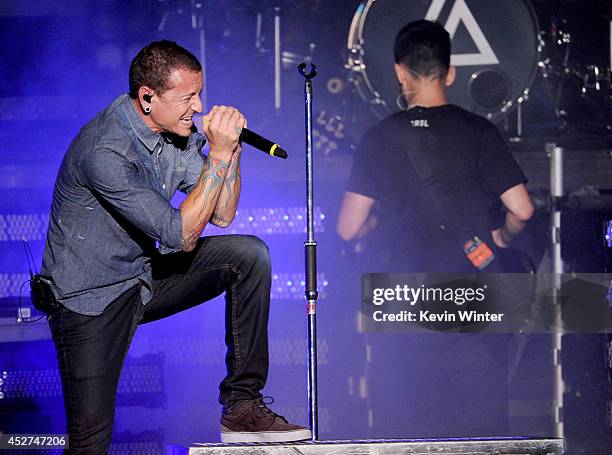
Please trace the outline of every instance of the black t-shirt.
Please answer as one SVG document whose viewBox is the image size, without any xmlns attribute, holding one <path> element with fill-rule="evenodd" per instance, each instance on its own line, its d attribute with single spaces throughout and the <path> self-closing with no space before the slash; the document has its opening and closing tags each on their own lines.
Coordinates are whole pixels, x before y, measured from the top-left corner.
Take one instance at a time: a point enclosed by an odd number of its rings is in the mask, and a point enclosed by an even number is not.
<svg viewBox="0 0 612 455">
<path fill-rule="evenodd" d="M 391 257 L 389 270 L 408 272 L 469 272 L 475 270 L 466 258 L 456 237 L 442 228 L 444 221 L 429 191 L 424 188 L 407 154 L 421 146 L 419 141 L 410 140 L 416 134 L 424 134 L 435 139 L 435 145 L 422 150 L 429 168 L 447 190 L 457 211 L 453 215 L 462 214 L 479 237 L 492 247 L 491 231 L 501 225 L 499 196 L 515 185 L 526 182 L 526 178 L 510 153 L 494 125 L 484 119 L 452 104 L 431 108 L 418 107 L 391 115 L 366 133 L 357 151 L 346 190 L 376 199 L 375 210 L 379 211 L 380 228 L 369 235 L 383 236 Z"/>
</svg>

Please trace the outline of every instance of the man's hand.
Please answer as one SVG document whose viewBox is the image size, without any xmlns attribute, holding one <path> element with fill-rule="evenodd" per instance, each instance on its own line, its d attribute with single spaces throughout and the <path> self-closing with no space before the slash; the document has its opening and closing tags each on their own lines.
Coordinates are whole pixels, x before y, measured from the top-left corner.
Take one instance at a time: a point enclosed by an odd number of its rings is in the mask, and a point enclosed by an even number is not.
<svg viewBox="0 0 612 455">
<path fill-rule="evenodd" d="M 246 127 L 247 123 L 245 117 L 236 108 L 229 106 L 213 106 L 210 112 L 203 117 L 202 130 L 206 136 L 210 145 L 210 150 L 209 159 L 217 158 L 227 163 L 229 162 L 233 154 L 239 147 L 239 136 L 238 129 Z"/>
<path fill-rule="evenodd" d="M 528 193 L 524 184 L 519 184 L 503 192 L 500 196 L 501 201 L 508 210 L 505 217 L 505 222 L 503 226 L 497 229 L 492 231 L 492 236 L 496 245 L 501 248 L 507 248 L 509 244 L 525 227 L 527 223 L 533 215 L 534 208 Z"/>
<path fill-rule="evenodd" d="M 236 128 L 246 127 L 246 119 L 236 108 L 225 106 L 214 106 L 211 110 L 203 119 L 202 129 L 210 144 L 210 151 L 202 171 L 197 185 L 183 202 L 180 207 L 182 223 L 182 250 L 186 252 L 193 250 L 201 233 L 205 226 L 212 218 L 216 225 L 227 226 L 234 217 L 240 192 L 240 156 L 239 135 Z M 222 207 L 217 207 L 220 200 Z"/>
<path fill-rule="evenodd" d="M 492 237 L 494 242 L 497 247 L 502 248 L 508 248 L 509 246 L 507 242 L 503 239 L 502 230 L 502 228 L 499 228 L 492 231 Z"/>
</svg>

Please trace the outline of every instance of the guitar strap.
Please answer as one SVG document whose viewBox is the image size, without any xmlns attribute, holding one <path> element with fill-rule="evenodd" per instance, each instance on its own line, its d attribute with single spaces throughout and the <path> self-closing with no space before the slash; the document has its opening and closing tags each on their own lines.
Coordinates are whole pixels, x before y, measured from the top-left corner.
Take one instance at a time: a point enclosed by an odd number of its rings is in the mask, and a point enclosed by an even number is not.
<svg viewBox="0 0 612 455">
<path fill-rule="evenodd" d="M 433 147 L 431 143 L 435 143 L 434 133 L 427 127 L 407 127 L 405 125 L 401 127 L 401 133 L 405 140 L 403 148 L 408 159 L 412 165 L 424 189 L 431 197 L 442 224 L 440 228 L 449 233 L 463 250 L 467 258 L 477 269 L 482 271 L 494 261 L 495 257 L 492 249 L 481 239 L 476 234 L 475 230 L 461 209 L 460 205 L 456 203 L 449 188 L 436 175 L 428 158 L 432 153 Z"/>
</svg>

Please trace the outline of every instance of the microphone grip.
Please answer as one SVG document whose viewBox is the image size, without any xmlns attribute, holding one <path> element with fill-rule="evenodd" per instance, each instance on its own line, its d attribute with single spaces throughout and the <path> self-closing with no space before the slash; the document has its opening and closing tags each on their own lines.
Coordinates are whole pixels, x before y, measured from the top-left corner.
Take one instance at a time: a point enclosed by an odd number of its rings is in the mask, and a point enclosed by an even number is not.
<svg viewBox="0 0 612 455">
<path fill-rule="evenodd" d="M 277 144 L 263 137 L 256 133 L 251 131 L 246 128 L 242 128 L 240 132 L 239 140 L 256 148 L 270 155 L 286 159 L 287 155 L 286 151 Z"/>
</svg>

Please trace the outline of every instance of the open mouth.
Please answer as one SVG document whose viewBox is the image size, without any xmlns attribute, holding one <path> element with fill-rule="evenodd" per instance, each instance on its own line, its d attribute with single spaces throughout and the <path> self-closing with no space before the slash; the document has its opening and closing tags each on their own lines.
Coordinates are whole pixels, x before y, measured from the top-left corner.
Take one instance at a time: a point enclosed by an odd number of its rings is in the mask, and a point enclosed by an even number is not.
<svg viewBox="0 0 612 455">
<path fill-rule="evenodd" d="M 193 117 L 191 116 L 189 117 L 185 117 L 180 119 L 180 123 L 186 126 L 191 126 L 193 122 Z"/>
</svg>

